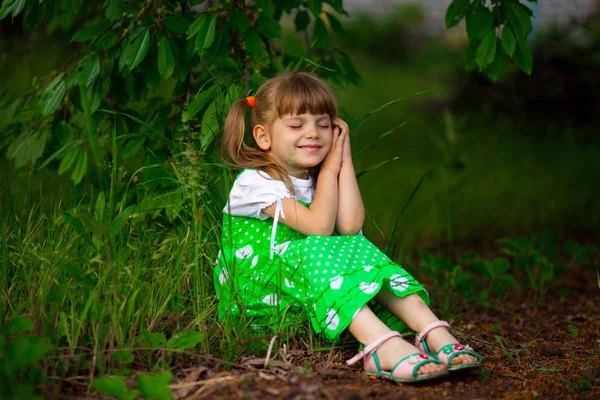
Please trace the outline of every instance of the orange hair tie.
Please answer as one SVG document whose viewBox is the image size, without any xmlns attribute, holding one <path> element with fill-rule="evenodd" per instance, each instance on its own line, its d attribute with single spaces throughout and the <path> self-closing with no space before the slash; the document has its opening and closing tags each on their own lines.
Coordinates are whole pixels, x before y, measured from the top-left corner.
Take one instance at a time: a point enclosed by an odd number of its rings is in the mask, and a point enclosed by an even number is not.
<svg viewBox="0 0 600 400">
<path fill-rule="evenodd" d="M 249 107 L 254 107 L 256 101 L 254 96 L 249 96 L 245 98 Z"/>
</svg>

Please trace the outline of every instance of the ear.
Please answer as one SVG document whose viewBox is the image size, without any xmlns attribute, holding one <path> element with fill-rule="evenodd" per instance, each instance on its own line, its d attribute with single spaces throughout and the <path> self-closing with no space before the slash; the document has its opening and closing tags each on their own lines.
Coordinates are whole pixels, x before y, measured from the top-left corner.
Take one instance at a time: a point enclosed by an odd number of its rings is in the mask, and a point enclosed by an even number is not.
<svg viewBox="0 0 600 400">
<path fill-rule="evenodd" d="M 263 125 L 255 125 L 253 129 L 253 135 L 254 139 L 261 150 L 266 151 L 270 149 L 271 145 L 271 140 L 269 135 L 266 129 Z"/>
</svg>

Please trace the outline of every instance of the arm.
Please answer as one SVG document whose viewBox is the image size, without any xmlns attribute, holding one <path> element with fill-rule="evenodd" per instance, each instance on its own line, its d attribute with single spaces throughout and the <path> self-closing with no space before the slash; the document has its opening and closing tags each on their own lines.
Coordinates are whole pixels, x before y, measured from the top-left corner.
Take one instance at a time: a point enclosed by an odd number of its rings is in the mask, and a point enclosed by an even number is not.
<svg viewBox="0 0 600 400">
<path fill-rule="evenodd" d="M 362 228 L 365 218 L 364 206 L 358 185 L 352 159 L 349 134 L 347 133 L 344 140 L 342 160 L 339 176 L 339 186 L 338 205 L 336 221 L 336 231 L 341 235 L 353 235 L 358 233 Z M 348 132 L 348 125 L 343 121 L 338 119 L 333 123 L 343 132 Z"/>
<path fill-rule="evenodd" d="M 331 149 L 321 168 L 317 182 L 315 197 L 310 207 L 306 207 L 294 199 L 282 199 L 282 206 L 285 218 L 281 217 L 280 221 L 286 225 L 306 235 L 315 235 L 328 236 L 332 234 L 335 225 L 338 205 L 338 177 L 341 165 L 344 137 L 345 136 L 341 135 L 338 137 L 334 137 Z M 270 216 L 274 217 L 276 209 L 276 204 L 272 204 L 261 211 Z"/>
</svg>

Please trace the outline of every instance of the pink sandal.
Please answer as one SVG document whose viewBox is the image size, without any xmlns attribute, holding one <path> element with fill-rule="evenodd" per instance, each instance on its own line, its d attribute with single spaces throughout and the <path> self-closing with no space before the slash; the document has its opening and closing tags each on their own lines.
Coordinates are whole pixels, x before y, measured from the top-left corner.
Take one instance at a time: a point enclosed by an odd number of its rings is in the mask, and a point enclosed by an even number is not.
<svg viewBox="0 0 600 400">
<path fill-rule="evenodd" d="M 415 346 L 425 353 L 433 357 L 446 366 L 448 371 L 455 371 L 480 367 L 482 363 L 482 357 L 478 354 L 469 346 L 458 343 L 444 345 L 435 355 L 430 351 L 425 340 L 430 331 L 437 328 L 445 328 L 449 330 L 450 328 L 449 324 L 445 321 L 435 321 L 424 328 L 421 332 L 416 335 Z M 474 356 L 478 360 L 474 363 L 452 365 L 452 361 L 456 356 L 466 354 Z"/>
<path fill-rule="evenodd" d="M 385 377 L 401 383 L 410 383 L 426 381 L 449 375 L 446 370 L 428 374 L 417 375 L 417 370 L 423 365 L 429 363 L 442 364 L 441 362 L 426 354 L 417 352 L 409 355 L 398 361 L 390 371 L 384 371 L 381 369 L 378 357 L 375 352 L 388 340 L 395 337 L 401 337 L 400 333 L 393 331 L 384 335 L 364 348 L 355 356 L 351 359 L 346 361 L 349 366 L 364 358 L 364 370 L 367 375 Z"/>
</svg>

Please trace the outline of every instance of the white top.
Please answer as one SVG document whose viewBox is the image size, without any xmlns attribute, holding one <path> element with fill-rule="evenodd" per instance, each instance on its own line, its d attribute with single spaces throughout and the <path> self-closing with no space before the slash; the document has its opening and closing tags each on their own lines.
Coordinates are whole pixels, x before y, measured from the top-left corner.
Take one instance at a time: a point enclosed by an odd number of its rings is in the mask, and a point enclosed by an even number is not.
<svg viewBox="0 0 600 400">
<path fill-rule="evenodd" d="M 252 169 L 245 169 L 235 181 L 223 211 L 228 214 L 234 216 L 240 216 L 256 218 L 263 220 L 269 216 L 261 211 L 275 203 L 279 203 L 282 199 L 289 198 L 293 198 L 297 200 L 310 203 L 314 200 L 315 191 L 312 178 L 306 179 L 301 179 L 291 176 L 290 178 L 295 190 L 295 195 L 291 194 L 284 182 L 270 178 L 266 173 Z"/>
</svg>

